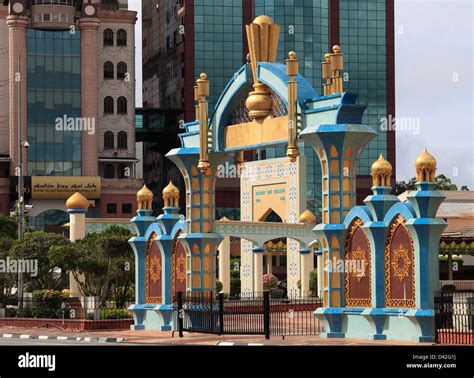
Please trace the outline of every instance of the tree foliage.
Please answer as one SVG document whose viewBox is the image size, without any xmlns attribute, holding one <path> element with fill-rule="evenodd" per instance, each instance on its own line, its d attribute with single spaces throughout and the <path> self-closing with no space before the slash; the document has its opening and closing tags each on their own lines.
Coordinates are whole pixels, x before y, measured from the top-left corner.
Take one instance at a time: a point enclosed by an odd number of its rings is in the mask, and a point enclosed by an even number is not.
<svg viewBox="0 0 474 378">
<path fill-rule="evenodd" d="M 439 174 L 441 175 L 436 176 L 436 190 L 445 191 L 457 191 L 458 189 L 457 185 L 452 182 L 450 178 L 443 174 Z M 417 181 L 416 177 L 412 177 L 408 182 L 402 181 L 397 181 L 396 186 L 395 195 L 399 195 L 408 190 L 416 190 L 416 185 L 415 185 Z M 464 191 L 468 191 L 468 188 L 465 184 L 460 190 Z"/>
</svg>

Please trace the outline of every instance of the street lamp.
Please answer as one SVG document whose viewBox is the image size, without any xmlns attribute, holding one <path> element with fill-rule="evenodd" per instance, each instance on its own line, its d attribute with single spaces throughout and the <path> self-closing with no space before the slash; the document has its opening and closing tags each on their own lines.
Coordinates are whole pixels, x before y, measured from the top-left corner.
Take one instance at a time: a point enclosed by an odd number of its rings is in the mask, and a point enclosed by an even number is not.
<svg viewBox="0 0 474 378">
<path fill-rule="evenodd" d="M 19 168 L 18 175 L 19 173 L 18 186 L 18 239 L 21 240 L 24 234 L 24 215 L 25 207 L 24 194 L 23 171 L 23 155 L 22 150 L 23 148 L 28 149 L 29 145 L 30 146 L 28 141 L 23 141 L 19 140 L 19 150 L 18 154 L 19 160 Z M 22 273 L 21 269 L 18 269 L 18 296 L 20 309 L 23 304 L 23 284 Z M 19 128 L 21 124 L 19 121 Z"/>
</svg>

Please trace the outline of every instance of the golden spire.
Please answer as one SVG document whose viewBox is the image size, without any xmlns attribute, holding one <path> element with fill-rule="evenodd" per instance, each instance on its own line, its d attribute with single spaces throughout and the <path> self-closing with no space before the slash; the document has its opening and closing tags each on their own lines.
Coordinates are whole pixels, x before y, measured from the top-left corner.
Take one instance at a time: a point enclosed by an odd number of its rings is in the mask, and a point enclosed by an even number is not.
<svg viewBox="0 0 474 378">
<path fill-rule="evenodd" d="M 208 79 L 207 74 L 201 72 L 200 78 L 196 81 L 197 85 L 196 93 L 198 104 L 198 112 L 200 128 L 200 157 L 197 168 L 205 175 L 210 165 L 208 155 L 208 101 L 206 97 L 209 96 L 209 89 L 210 83 Z"/>
<path fill-rule="evenodd" d="M 137 193 L 137 205 L 139 210 L 151 210 L 152 208 L 153 194 L 147 187 L 145 183 L 144 185 Z"/>
<path fill-rule="evenodd" d="M 392 173 L 392 165 L 384 158 L 383 154 L 380 154 L 379 158 L 372 164 L 371 169 L 371 173 L 373 180 L 373 186 L 390 186 L 390 180 Z"/>
<path fill-rule="evenodd" d="M 288 140 L 287 155 L 290 159 L 294 163 L 299 155 L 299 151 L 297 145 L 297 107 L 298 85 L 294 77 L 298 75 L 299 64 L 294 51 L 289 51 L 289 59 L 286 59 L 286 75 L 290 77 L 288 84 Z"/>
<path fill-rule="evenodd" d="M 417 181 L 420 182 L 424 181 L 431 182 L 436 181 L 436 176 L 437 162 L 435 158 L 428 152 L 426 147 L 423 152 L 418 157 L 415 162 L 415 166 L 417 175 Z"/>
<path fill-rule="evenodd" d="M 162 193 L 165 207 L 179 207 L 179 202 L 180 192 L 178 188 L 173 184 L 171 180 L 170 180 L 169 184 L 163 189 Z"/>
<path fill-rule="evenodd" d="M 332 75 L 331 78 L 331 94 L 342 93 L 343 91 L 343 81 L 340 75 L 340 71 L 342 71 L 344 63 L 343 59 L 343 55 L 339 45 L 333 45 L 333 52 L 330 56 L 330 70 Z"/>
<path fill-rule="evenodd" d="M 66 208 L 69 209 L 77 209 L 86 210 L 88 209 L 90 205 L 90 201 L 83 195 L 79 192 L 76 192 L 68 198 L 66 202 Z"/>
<path fill-rule="evenodd" d="M 330 53 L 326 53 L 324 57 L 325 57 L 325 61 L 321 63 L 322 67 L 322 79 L 324 80 L 323 89 L 323 93 L 325 96 L 331 94 L 331 68 L 330 64 L 331 60 L 331 55 Z"/>
<path fill-rule="evenodd" d="M 307 209 L 300 215 L 299 220 L 300 223 L 317 223 L 317 219 L 313 212 L 311 210 Z"/>
<path fill-rule="evenodd" d="M 277 54 L 280 26 L 274 23 L 270 17 L 263 15 L 257 17 L 250 25 L 246 25 L 246 30 L 254 84 L 253 83 L 254 91 L 250 92 L 246 102 L 247 109 L 249 110 L 249 115 L 255 120 L 260 120 L 269 116 L 272 108 L 272 102 L 270 89 L 265 85 L 257 80 L 257 62 L 275 62 Z"/>
</svg>

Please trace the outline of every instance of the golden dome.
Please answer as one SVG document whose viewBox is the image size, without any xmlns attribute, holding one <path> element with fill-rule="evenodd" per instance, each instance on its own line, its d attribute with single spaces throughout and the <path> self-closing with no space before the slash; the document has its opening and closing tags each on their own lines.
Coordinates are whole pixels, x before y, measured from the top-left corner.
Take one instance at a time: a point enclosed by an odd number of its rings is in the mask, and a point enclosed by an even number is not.
<svg viewBox="0 0 474 378">
<path fill-rule="evenodd" d="M 384 158 L 383 154 L 380 154 L 379 158 L 372 164 L 371 169 L 372 174 L 381 174 L 385 175 L 393 173 L 392 172 L 392 165 Z"/>
<path fill-rule="evenodd" d="M 263 15 L 256 17 L 253 21 L 253 23 L 260 25 L 266 24 L 271 25 L 273 24 L 273 20 L 269 17 L 265 15 Z"/>
<path fill-rule="evenodd" d="M 341 52 L 340 46 L 338 45 L 334 45 L 332 49 L 333 49 L 333 53 L 336 53 L 337 54 Z"/>
<path fill-rule="evenodd" d="M 175 196 L 179 196 L 180 191 L 179 190 L 172 182 L 171 179 L 169 183 L 163 190 L 161 194 L 166 195 L 171 197 Z"/>
<path fill-rule="evenodd" d="M 90 201 L 84 196 L 79 192 L 76 192 L 68 198 L 66 202 L 66 208 L 69 209 L 81 209 L 86 210 L 88 209 L 90 205 Z"/>
<path fill-rule="evenodd" d="M 153 199 L 153 193 L 147 187 L 145 183 L 144 185 L 137 193 L 137 200 L 138 198 L 143 199 Z"/>
<path fill-rule="evenodd" d="M 415 164 L 416 169 L 436 169 L 437 165 L 437 162 L 435 158 L 428 152 L 426 148 L 425 148 L 421 155 L 416 159 Z"/>
<path fill-rule="evenodd" d="M 317 219 L 313 212 L 311 210 L 307 209 L 300 215 L 299 219 L 300 223 L 317 223 Z"/>
</svg>

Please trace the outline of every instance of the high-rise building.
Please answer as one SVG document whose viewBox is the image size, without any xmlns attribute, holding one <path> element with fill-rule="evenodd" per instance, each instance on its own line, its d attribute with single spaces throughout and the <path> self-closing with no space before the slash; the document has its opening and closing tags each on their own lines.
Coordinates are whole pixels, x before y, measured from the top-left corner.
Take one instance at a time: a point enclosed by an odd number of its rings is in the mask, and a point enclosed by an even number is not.
<svg viewBox="0 0 474 378">
<path fill-rule="evenodd" d="M 94 202 L 88 216 L 106 218 L 131 217 L 136 207 L 135 195 L 142 182 L 136 175 L 135 126 L 135 36 L 136 12 L 128 10 L 128 0 L 9 0 L 0 5 L 0 150 L 0 199 L 2 212 L 7 212 L 15 205 L 18 176 L 24 177 L 25 200 L 33 207 L 30 213 L 30 225 L 39 228 L 51 228 L 67 220 L 64 199 L 77 190 Z"/>
<path fill-rule="evenodd" d="M 395 114 L 394 57 L 394 0 L 207 0 L 197 1 L 191 0 L 169 1 L 143 2 L 144 105 L 163 108 L 182 107 L 184 120 L 189 121 L 195 119 L 193 86 L 200 73 L 205 71 L 211 81 L 209 113 L 227 82 L 247 60 L 247 42 L 245 28 L 256 16 L 265 14 L 281 25 L 277 61 L 283 62 L 290 50 L 296 51 L 300 63 L 300 72 L 316 88 L 322 88 L 322 74 L 320 62 L 324 60 L 324 53 L 332 51 L 332 45 L 340 44 L 345 60 L 344 90 L 359 93 L 358 102 L 367 106 L 363 122 L 374 127 L 380 133 L 366 148 L 359 159 L 358 176 L 358 203 L 369 194 L 371 182 L 370 165 L 382 152 L 395 169 L 395 131 L 383 127 Z M 234 179 L 220 179 L 217 184 L 216 203 L 218 217 L 238 218 L 240 202 L 239 181 Z M 307 156 L 308 207 L 318 214 L 321 195 L 321 168 L 317 157 L 311 148 L 305 147 L 301 151 Z M 252 154 L 258 158 L 284 156 L 286 150 L 283 146 Z"/>
</svg>

